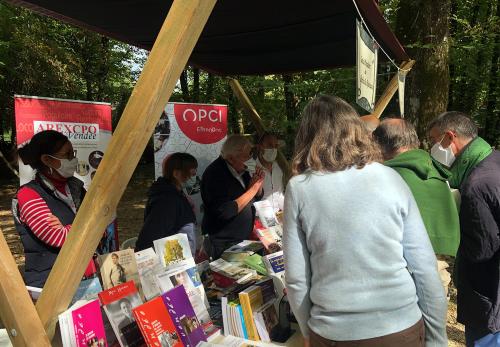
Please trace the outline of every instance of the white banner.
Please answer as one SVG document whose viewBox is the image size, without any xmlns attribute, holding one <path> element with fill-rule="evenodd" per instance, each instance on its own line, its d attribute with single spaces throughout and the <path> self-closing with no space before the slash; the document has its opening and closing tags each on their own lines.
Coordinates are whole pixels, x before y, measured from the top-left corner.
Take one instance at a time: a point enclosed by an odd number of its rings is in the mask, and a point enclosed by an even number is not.
<svg viewBox="0 0 500 347">
<path fill-rule="evenodd" d="M 369 112 L 373 112 L 375 104 L 376 94 L 377 74 L 378 52 L 378 47 L 376 43 L 365 29 L 360 21 L 357 21 L 356 26 L 356 30 L 357 48 L 356 52 L 357 58 L 357 90 L 356 103 Z"/>
</svg>

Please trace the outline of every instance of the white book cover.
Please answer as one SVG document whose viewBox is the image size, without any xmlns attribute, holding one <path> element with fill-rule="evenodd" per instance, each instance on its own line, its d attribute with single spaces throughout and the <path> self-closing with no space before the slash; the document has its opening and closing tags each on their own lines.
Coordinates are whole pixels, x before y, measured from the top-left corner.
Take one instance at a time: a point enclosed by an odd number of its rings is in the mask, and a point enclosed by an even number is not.
<svg viewBox="0 0 500 347">
<path fill-rule="evenodd" d="M 155 251 L 157 254 L 163 267 L 164 267 L 170 270 L 181 267 L 187 264 L 189 260 L 193 259 L 187 236 L 186 234 L 180 234 L 182 233 L 156 240 L 153 242 Z"/>
<path fill-rule="evenodd" d="M 132 280 L 140 292 L 142 287 L 140 280 L 135 255 L 133 249 L 127 249 L 101 255 L 97 258 L 100 266 L 101 277 L 104 289 L 109 289 Z"/>
<path fill-rule="evenodd" d="M 155 297 L 160 295 L 162 293 L 159 286 L 155 275 L 162 272 L 163 268 L 156 253 L 154 252 L 153 248 L 148 248 L 141 251 L 135 253 L 136 260 L 139 276 L 141 282 L 144 295 L 147 300 L 150 300 Z"/>
</svg>

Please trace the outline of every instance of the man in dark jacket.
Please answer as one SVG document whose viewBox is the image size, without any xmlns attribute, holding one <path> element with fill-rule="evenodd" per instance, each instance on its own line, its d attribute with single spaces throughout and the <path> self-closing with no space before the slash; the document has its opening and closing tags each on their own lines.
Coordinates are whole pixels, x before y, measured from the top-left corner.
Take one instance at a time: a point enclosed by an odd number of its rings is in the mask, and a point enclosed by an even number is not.
<svg viewBox="0 0 500 347">
<path fill-rule="evenodd" d="M 500 235 L 500 152 L 492 150 L 491 146 L 477 135 L 477 127 L 467 115 L 459 112 L 446 112 L 430 123 L 430 138 L 434 145 L 430 152 L 435 158 L 450 167 L 452 174 L 451 185 L 460 189 L 461 194 L 460 223 L 461 239 L 455 266 L 455 280 L 458 292 L 457 301 L 458 311 L 457 320 L 465 325 L 466 346 L 473 346 L 475 341 L 491 333 L 500 332 Z"/>
<path fill-rule="evenodd" d="M 246 168 L 245 162 L 251 158 L 251 144 L 243 135 L 233 135 L 228 137 L 221 150 L 221 156 L 209 165 L 203 174 L 201 186 L 201 194 L 204 206 L 204 214 L 202 224 L 202 230 L 204 234 L 208 234 L 211 248 L 210 252 L 213 259 L 218 259 L 224 250 L 243 240 L 248 239 L 253 229 L 255 213 L 253 202 L 259 199 L 262 194 L 264 175 L 261 168 L 257 168 L 255 174 L 251 177 Z"/>
</svg>

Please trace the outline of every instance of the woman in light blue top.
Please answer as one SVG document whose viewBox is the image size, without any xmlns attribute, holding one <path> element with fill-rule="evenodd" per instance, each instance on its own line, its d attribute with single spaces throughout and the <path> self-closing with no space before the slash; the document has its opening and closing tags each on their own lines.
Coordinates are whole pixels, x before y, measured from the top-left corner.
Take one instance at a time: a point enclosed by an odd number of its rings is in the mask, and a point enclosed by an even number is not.
<svg viewBox="0 0 500 347">
<path fill-rule="evenodd" d="M 383 347 L 396 346 L 447 346 L 446 325 L 447 301 L 437 271 L 436 259 L 414 199 L 408 187 L 396 172 L 380 163 L 381 155 L 355 110 L 342 99 L 330 96 L 319 96 L 306 105 L 298 132 L 292 168 L 294 176 L 287 186 L 285 199 L 284 246 L 287 286 L 290 303 L 308 345 L 314 346 L 347 345 Z"/>
</svg>

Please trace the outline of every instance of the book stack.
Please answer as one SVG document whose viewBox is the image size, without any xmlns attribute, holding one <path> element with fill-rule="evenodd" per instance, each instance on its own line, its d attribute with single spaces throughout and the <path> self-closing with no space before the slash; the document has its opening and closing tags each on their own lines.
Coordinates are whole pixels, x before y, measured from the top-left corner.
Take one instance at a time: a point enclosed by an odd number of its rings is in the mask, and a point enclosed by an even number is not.
<svg viewBox="0 0 500 347">
<path fill-rule="evenodd" d="M 256 278 L 257 278 L 257 271 L 243 267 L 236 264 L 228 262 L 221 258 L 210 263 L 210 268 L 212 272 L 213 279 L 215 284 L 220 287 L 228 287 L 237 283 L 244 283 Z"/>
</svg>

